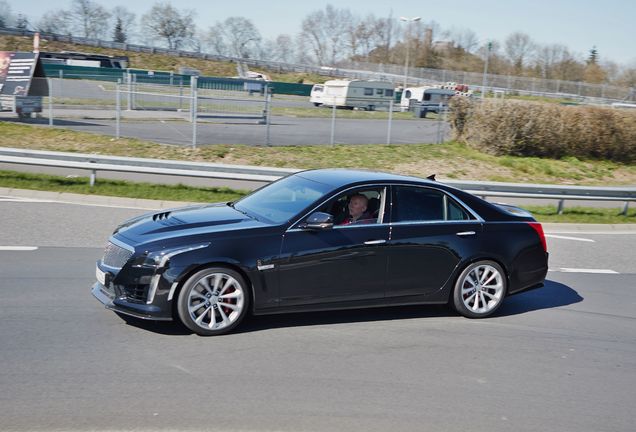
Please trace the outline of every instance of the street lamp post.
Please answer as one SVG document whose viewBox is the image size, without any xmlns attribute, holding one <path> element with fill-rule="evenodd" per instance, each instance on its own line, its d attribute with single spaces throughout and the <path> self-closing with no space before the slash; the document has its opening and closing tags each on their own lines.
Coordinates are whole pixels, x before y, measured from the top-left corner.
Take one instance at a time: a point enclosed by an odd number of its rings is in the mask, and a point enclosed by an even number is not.
<svg viewBox="0 0 636 432">
<path fill-rule="evenodd" d="M 409 57 L 410 45 L 411 27 L 411 23 L 422 20 L 420 16 L 416 17 L 409 18 L 405 17 L 400 17 L 400 21 L 407 22 L 407 34 L 405 44 L 406 42 L 406 57 L 405 61 L 404 82 L 404 88 L 406 89 L 407 85 L 408 75 Z"/>
<path fill-rule="evenodd" d="M 481 95 L 482 93 L 482 99 L 484 99 L 486 95 L 487 78 L 488 72 L 488 66 L 490 54 L 492 50 L 492 43 L 490 40 L 487 45 L 487 49 L 483 75 L 482 86 Z"/>
</svg>

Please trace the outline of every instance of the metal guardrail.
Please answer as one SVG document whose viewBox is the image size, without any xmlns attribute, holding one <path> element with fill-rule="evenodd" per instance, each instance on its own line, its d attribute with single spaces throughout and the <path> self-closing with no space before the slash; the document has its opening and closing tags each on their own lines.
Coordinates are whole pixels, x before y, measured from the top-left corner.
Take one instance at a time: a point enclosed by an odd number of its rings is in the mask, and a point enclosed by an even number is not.
<svg viewBox="0 0 636 432">
<path fill-rule="evenodd" d="M 91 171 L 90 184 L 94 186 L 97 171 L 127 172 L 162 175 L 241 180 L 267 183 L 301 170 L 295 169 L 204 163 L 97 155 L 89 154 L 54 152 L 11 148 L 0 148 L 0 163 L 82 169 Z M 524 184 L 493 182 L 444 180 L 443 183 L 483 197 L 503 197 L 559 200 L 558 213 L 562 213 L 565 200 L 611 201 L 624 202 L 623 212 L 626 216 L 630 202 L 636 201 L 636 187 L 607 187 L 567 186 L 536 184 Z"/>
</svg>

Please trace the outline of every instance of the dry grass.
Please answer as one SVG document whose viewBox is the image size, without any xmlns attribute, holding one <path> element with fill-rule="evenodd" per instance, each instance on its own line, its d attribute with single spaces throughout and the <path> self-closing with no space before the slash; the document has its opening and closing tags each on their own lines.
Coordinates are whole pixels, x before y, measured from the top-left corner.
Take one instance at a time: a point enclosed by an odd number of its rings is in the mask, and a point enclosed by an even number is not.
<svg viewBox="0 0 636 432">
<path fill-rule="evenodd" d="M 630 163 L 636 161 L 636 113 L 608 108 L 563 106 L 536 102 L 487 100 L 483 102 L 471 102 L 464 100 L 452 101 L 454 110 L 452 115 L 451 122 L 456 138 L 475 148 L 497 155 L 531 156 L 557 158 L 572 157 L 590 159 L 608 160 Z"/>
</svg>

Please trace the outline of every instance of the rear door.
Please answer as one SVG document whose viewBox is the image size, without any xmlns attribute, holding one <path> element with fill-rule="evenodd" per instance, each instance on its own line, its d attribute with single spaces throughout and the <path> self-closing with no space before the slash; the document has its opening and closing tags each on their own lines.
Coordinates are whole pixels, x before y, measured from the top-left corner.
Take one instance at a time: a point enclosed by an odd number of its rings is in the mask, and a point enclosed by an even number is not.
<svg viewBox="0 0 636 432">
<path fill-rule="evenodd" d="M 388 250 L 387 297 L 414 296 L 430 295 L 439 291 L 445 284 L 461 260 L 475 249 L 482 229 L 482 223 L 459 203 L 443 191 L 427 187 L 403 185 L 393 187 L 392 200 L 391 237 Z"/>
</svg>

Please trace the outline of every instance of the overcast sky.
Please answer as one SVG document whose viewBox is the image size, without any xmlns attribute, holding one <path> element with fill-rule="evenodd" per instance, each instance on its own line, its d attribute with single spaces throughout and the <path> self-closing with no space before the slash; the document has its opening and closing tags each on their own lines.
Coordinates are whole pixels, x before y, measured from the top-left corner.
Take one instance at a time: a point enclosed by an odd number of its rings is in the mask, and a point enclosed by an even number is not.
<svg viewBox="0 0 636 432">
<path fill-rule="evenodd" d="M 282 0 L 271 1 L 235 0 L 184 0 L 170 2 L 178 9 L 192 9 L 196 11 L 196 25 L 205 30 L 210 26 L 231 16 L 240 16 L 250 19 L 256 26 L 264 38 L 273 38 L 282 33 L 294 35 L 300 31 L 300 24 L 307 14 L 330 3 L 339 8 L 346 8 L 361 17 L 371 13 L 379 17 L 421 16 L 423 21 L 435 20 L 445 30 L 466 28 L 474 31 L 482 42 L 491 39 L 502 42 L 510 34 L 516 31 L 527 33 L 536 42 L 543 44 L 561 43 L 567 46 L 572 51 L 586 57 L 592 47 L 596 45 L 601 61 L 610 60 L 625 65 L 636 66 L 636 0 L 476 0 L 433 1 L 429 0 L 354 0 L 324 1 Z M 71 0 L 7 0 L 14 14 L 23 13 L 33 22 L 37 22 L 43 12 L 53 9 L 68 9 Z M 118 0 L 95 0 L 107 8 L 122 5 L 139 17 L 149 10 L 155 1 L 138 0 L 125 2 Z"/>
</svg>

